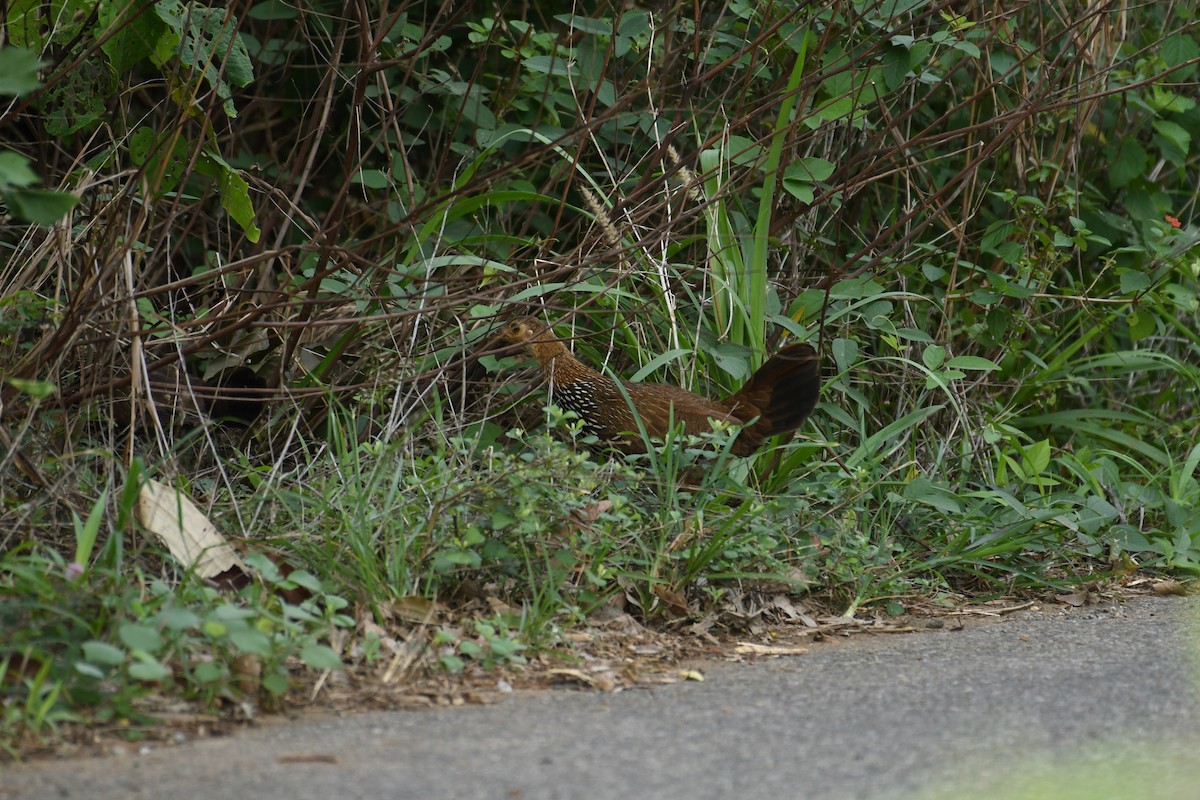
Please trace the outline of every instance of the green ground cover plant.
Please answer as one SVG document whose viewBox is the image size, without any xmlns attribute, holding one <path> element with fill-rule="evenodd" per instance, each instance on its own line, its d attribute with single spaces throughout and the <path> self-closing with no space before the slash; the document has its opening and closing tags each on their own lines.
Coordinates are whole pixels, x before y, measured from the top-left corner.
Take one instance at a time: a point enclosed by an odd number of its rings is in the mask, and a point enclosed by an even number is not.
<svg viewBox="0 0 1200 800">
<path fill-rule="evenodd" d="M 10 755 L 74 722 L 152 723 L 154 697 L 180 697 L 209 710 L 277 705 L 298 673 L 381 662 L 385 640 L 426 647 L 430 670 L 517 669 L 614 600 L 649 626 L 708 616 L 767 591 L 819 597 L 847 615 L 902 612 L 906 598 L 981 597 L 1116 578 L 1142 567 L 1192 576 L 1200 566 L 1197 154 L 1200 30 L 1190 4 L 1093 4 L 1068 16 L 1060 4 L 1030 0 L 1010 9 L 946 0 L 831 0 L 642 8 L 618 4 L 334 3 L 30 0 L 4 5 L 0 42 L 0 614 L 0 741 Z M 783 340 L 811 341 L 825 358 L 823 398 L 800 435 L 745 459 L 730 456 L 728 431 L 625 458 L 593 449 L 573 419 L 547 403 L 529 359 L 490 342 L 502 319 L 530 312 L 550 321 L 583 361 L 627 379 L 669 382 L 713 395 L 733 392 Z M 139 493 L 151 477 L 187 496 L 246 562 L 239 575 L 203 579 L 175 559 L 139 518 Z"/>
</svg>

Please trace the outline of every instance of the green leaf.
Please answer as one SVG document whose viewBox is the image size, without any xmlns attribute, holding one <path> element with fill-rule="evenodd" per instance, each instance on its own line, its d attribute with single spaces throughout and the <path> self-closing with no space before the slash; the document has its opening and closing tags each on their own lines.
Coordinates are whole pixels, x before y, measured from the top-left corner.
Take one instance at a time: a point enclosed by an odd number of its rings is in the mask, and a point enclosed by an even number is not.
<svg viewBox="0 0 1200 800">
<path fill-rule="evenodd" d="M 182 137 L 169 133 L 160 137 L 157 132 L 147 127 L 140 127 L 130 136 L 129 143 L 130 159 L 136 164 L 143 167 L 147 180 L 147 188 L 157 196 L 174 191 L 181 181 L 189 159 L 189 143 Z"/>
<path fill-rule="evenodd" d="M 85 659 L 91 663 L 111 666 L 122 665 L 126 659 L 125 651 L 109 643 L 93 640 L 84 643 L 81 648 Z"/>
<path fill-rule="evenodd" d="M 288 681 L 286 673 L 272 673 L 263 677 L 261 686 L 272 695 L 277 697 L 282 695 L 288 690 Z"/>
<path fill-rule="evenodd" d="M 903 496 L 907 499 L 952 514 L 962 514 L 961 505 L 950 492 L 943 487 L 935 485 L 932 481 L 924 477 L 918 477 L 906 484 L 903 491 Z"/>
<path fill-rule="evenodd" d="M 226 673 L 221 664 L 209 661 L 205 661 L 196 665 L 192 672 L 192 677 L 198 682 L 202 684 L 208 684 L 217 682 L 225 677 Z"/>
<path fill-rule="evenodd" d="M 802 203 L 807 204 L 811 204 L 815 198 L 815 192 L 811 184 L 791 180 L 785 177 L 783 181 L 783 188 Z"/>
<path fill-rule="evenodd" d="M 225 101 L 223 107 L 227 116 L 234 119 L 237 115 L 229 85 L 245 86 L 253 81 L 253 67 L 244 40 L 238 30 L 237 17 L 228 13 L 223 6 L 210 8 L 194 1 L 185 5 L 177 0 L 161 0 L 155 4 L 156 14 L 171 30 L 160 37 L 153 59 L 159 65 L 176 55 L 183 65 L 194 69 L 215 91 L 218 97 Z"/>
<path fill-rule="evenodd" d="M 857 363 L 859 350 L 858 343 L 854 340 L 843 338 L 834 339 L 832 346 L 832 351 L 839 371 L 846 372 Z"/>
<path fill-rule="evenodd" d="M 13 215 L 21 219 L 43 227 L 51 227 L 68 215 L 73 207 L 79 202 L 79 198 L 69 193 L 43 189 L 15 189 L 4 193 L 4 199 Z"/>
<path fill-rule="evenodd" d="M 892 44 L 885 49 L 882 59 L 883 70 L 882 74 L 886 87 L 893 90 L 902 86 L 911 69 L 910 52 L 908 48 L 911 43 L 912 37 L 893 36 L 891 40 Z M 908 40 L 908 45 L 902 44 L 899 40 Z"/>
<path fill-rule="evenodd" d="M 57 392 L 57 386 L 52 382 L 47 381 L 26 379 L 12 377 L 6 379 L 6 382 L 22 393 L 26 394 L 36 400 L 42 400 L 53 395 Z"/>
<path fill-rule="evenodd" d="M 1022 465 L 1027 479 L 1043 474 L 1049 465 L 1051 457 L 1051 448 L 1049 440 L 1045 439 L 1023 448 L 1023 454 Z"/>
<path fill-rule="evenodd" d="M 230 642 L 239 652 L 263 656 L 269 655 L 271 651 L 271 643 L 269 637 L 260 631 L 247 628 L 247 629 L 231 631 L 228 638 Z"/>
<path fill-rule="evenodd" d="M 1132 294 L 1142 292 L 1150 288 L 1152 284 L 1151 278 L 1139 270 L 1131 269 L 1123 269 L 1119 271 L 1120 279 L 1120 290 L 1122 294 Z"/>
<path fill-rule="evenodd" d="M 38 176 L 30 166 L 30 159 L 24 156 L 9 150 L 0 150 L 0 191 L 13 187 L 25 187 L 34 184 L 38 181 Z"/>
<path fill-rule="evenodd" d="M 525 58 L 522 63 L 528 69 L 534 72 L 547 75 L 568 76 L 573 74 L 570 64 L 565 58 L 557 56 L 538 55 Z"/>
<path fill-rule="evenodd" d="M 974 356 L 956 356 L 945 363 L 948 368 L 955 369 L 973 371 L 989 371 L 1000 370 L 999 366 L 990 360 L 982 357 Z"/>
<path fill-rule="evenodd" d="M 72 511 L 76 541 L 75 563 L 86 566 L 90 562 L 91 555 L 103 518 L 108 495 L 108 488 L 106 487 L 94 504 L 88 516 L 86 523 L 81 523 L 77 515 Z"/>
<path fill-rule="evenodd" d="M 323 592 L 324 588 L 318 578 L 306 570 L 295 570 L 287 576 L 287 580 L 315 594 L 319 594 Z"/>
<path fill-rule="evenodd" d="M 1154 138 L 1160 146 L 1160 150 L 1164 158 L 1181 167 L 1190 152 L 1191 133 L 1179 124 L 1166 120 L 1156 120 L 1152 125 L 1158 135 Z"/>
<path fill-rule="evenodd" d="M 222 201 L 222 206 L 245 232 L 248 240 L 255 243 L 259 241 L 261 232 L 254 223 L 254 211 L 249 195 L 248 183 L 236 172 L 231 169 L 223 173 L 218 180 L 218 186 Z"/>
<path fill-rule="evenodd" d="M 826 180 L 833 174 L 835 167 L 833 163 L 825 159 L 813 157 L 805 157 L 788 165 L 785 171 L 785 176 L 792 175 L 795 179 L 810 182 Z"/>
<path fill-rule="evenodd" d="M 977 45 L 968 41 L 963 40 L 955 42 L 952 46 L 954 49 L 958 50 L 969 57 L 978 59 L 981 55 L 981 52 Z"/>
<path fill-rule="evenodd" d="M 748 378 L 750 373 L 749 364 L 750 351 L 745 347 L 728 342 L 719 342 L 714 345 L 705 347 L 705 351 L 714 361 L 718 367 L 735 379 L 742 380 Z M 670 352 L 678 354 L 679 350 Z"/>
<path fill-rule="evenodd" d="M 1166 38 L 1160 41 L 1157 48 L 1159 55 L 1168 68 L 1173 70 L 1182 64 L 1200 58 L 1200 48 L 1195 39 L 1185 34 L 1177 34 Z M 1173 73 L 1169 79 L 1173 82 L 1182 81 L 1190 78 L 1196 73 L 1197 65 L 1193 63 L 1186 67 Z"/>
<path fill-rule="evenodd" d="M 990 224 L 985 231 L 980 247 L 983 251 L 987 252 L 996 253 L 999 246 L 1008 239 L 1014 228 L 1011 222 L 1004 220 L 998 220 Z"/>
<path fill-rule="evenodd" d="M 607 18 L 590 18 L 577 16 L 573 14 L 558 14 L 554 19 L 578 31 L 589 34 L 607 36 L 613 33 L 612 21 Z"/>
<path fill-rule="evenodd" d="M 298 16 L 298 12 L 295 6 L 282 0 L 265 0 L 254 5 L 246 15 L 250 18 L 262 21 L 295 20 Z"/>
<path fill-rule="evenodd" d="M 41 96 L 41 110 L 45 118 L 46 130 L 54 136 L 64 136 L 93 126 L 107 112 L 107 101 L 118 92 L 117 77 L 106 60 L 97 54 L 68 71 L 59 74 L 57 79 Z"/>
<path fill-rule="evenodd" d="M 922 360 L 926 367 L 932 370 L 936 370 L 940 368 L 945 361 L 945 348 L 937 345 L 932 345 L 924 349 L 922 356 Z"/>
<path fill-rule="evenodd" d="M 97 38 L 106 38 L 101 47 L 116 74 L 122 74 L 143 60 L 153 56 L 161 38 L 170 30 L 158 14 L 144 12 L 146 2 L 127 1 L 98 3 L 96 33 Z"/>
<path fill-rule="evenodd" d="M 139 650 L 151 653 L 156 652 L 163 647 L 163 638 L 154 627 L 138 623 L 126 622 L 119 625 L 118 630 L 118 637 L 126 647 L 132 650 Z"/>
<path fill-rule="evenodd" d="M 189 609 L 171 606 L 162 610 L 156 617 L 156 622 L 169 630 L 176 632 L 199 627 L 201 621 L 198 615 Z"/>
<path fill-rule="evenodd" d="M 918 329 L 910 328 L 901 328 L 896 330 L 896 336 L 907 340 L 925 344 L 933 344 L 935 339 L 926 332 Z"/>
<path fill-rule="evenodd" d="M 261 232 L 254 224 L 254 211 L 249 195 L 248 183 L 222 157 L 208 150 L 204 150 L 197 162 L 197 168 L 201 173 L 216 177 L 223 207 L 244 231 L 251 242 L 258 242 Z"/>
<path fill-rule="evenodd" d="M 45 65 L 33 51 L 20 47 L 2 47 L 0 51 L 0 95 L 21 96 L 37 89 L 41 84 L 37 71 Z"/>
<path fill-rule="evenodd" d="M 300 656 L 301 660 L 308 666 L 315 669 L 341 669 L 343 665 L 336 652 L 327 646 L 318 644 L 311 644 L 301 649 Z"/>
<path fill-rule="evenodd" d="M 826 179 L 834 172 L 834 165 L 825 159 L 817 158 L 803 158 L 788 165 L 785 169 L 783 179 L 783 186 L 786 191 L 805 203 L 811 203 L 815 195 L 812 183 Z"/>
<path fill-rule="evenodd" d="M 1153 334 L 1157 329 L 1156 315 L 1152 313 L 1147 313 L 1139 311 L 1130 311 L 1127 317 L 1127 323 L 1131 339 L 1136 342 L 1141 340 Z"/>
<path fill-rule="evenodd" d="M 352 183 L 357 183 L 362 185 L 369 189 L 386 189 L 391 184 L 388 177 L 383 171 L 372 169 L 367 170 L 361 170 L 353 175 L 351 179 Z"/>
<path fill-rule="evenodd" d="M 155 682 L 163 680 L 170 676 L 170 670 L 158 661 L 147 657 L 130 665 L 128 671 L 130 676 L 140 681 Z"/>
</svg>

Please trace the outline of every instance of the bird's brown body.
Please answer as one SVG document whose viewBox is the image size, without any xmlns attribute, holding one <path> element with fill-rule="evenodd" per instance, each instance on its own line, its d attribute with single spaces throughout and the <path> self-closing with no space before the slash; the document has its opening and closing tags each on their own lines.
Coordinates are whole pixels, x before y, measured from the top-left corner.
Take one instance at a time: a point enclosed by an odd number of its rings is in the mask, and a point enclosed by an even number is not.
<svg viewBox="0 0 1200 800">
<path fill-rule="evenodd" d="M 682 423 L 687 434 L 711 431 L 714 419 L 743 426 L 732 447 L 733 454 L 746 457 L 760 448 L 767 437 L 795 430 L 813 410 L 820 389 L 819 359 L 814 349 L 806 344 L 789 344 L 766 361 L 740 390 L 724 400 L 713 400 L 672 385 L 615 381 L 578 361 L 546 325 L 528 316 L 508 322 L 501 328 L 500 337 L 509 343 L 522 345 L 539 362 L 552 389 L 552 400 L 562 408 L 575 412 L 583 419 L 586 431 L 628 453 L 644 452 L 644 444 L 639 434 L 638 417 L 650 437 L 664 439 L 672 424 Z"/>
</svg>

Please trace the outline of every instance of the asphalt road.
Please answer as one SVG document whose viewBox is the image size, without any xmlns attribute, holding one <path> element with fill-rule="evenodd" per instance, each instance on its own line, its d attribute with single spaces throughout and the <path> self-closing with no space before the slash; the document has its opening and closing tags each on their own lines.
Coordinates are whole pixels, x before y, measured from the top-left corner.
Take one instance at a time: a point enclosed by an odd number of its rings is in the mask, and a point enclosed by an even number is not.
<svg viewBox="0 0 1200 800">
<path fill-rule="evenodd" d="M 369 714 L 280 725 L 119 758 L 43 762 L 12 767 L 0 776 L 0 800 L 47 798 L 166 798 L 323 800 L 361 798 L 570 798 L 638 800 L 642 798 L 809 798 L 1008 798 L 1194 800 L 1200 797 L 1200 676 L 1194 656 L 1200 651 L 1199 607 L 1192 600 L 1168 598 L 1018 616 L 954 631 L 872 637 L 813 647 L 807 654 L 750 665 L 714 664 L 704 669 L 705 680 L 605 694 L 568 690 L 517 694 L 494 706 Z"/>
</svg>

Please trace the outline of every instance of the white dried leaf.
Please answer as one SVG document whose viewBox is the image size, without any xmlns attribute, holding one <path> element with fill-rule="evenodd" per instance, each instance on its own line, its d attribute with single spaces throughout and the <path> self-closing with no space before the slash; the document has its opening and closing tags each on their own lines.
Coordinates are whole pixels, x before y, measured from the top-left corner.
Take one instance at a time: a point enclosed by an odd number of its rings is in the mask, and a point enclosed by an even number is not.
<svg viewBox="0 0 1200 800">
<path fill-rule="evenodd" d="M 149 478 L 142 487 L 138 498 L 137 515 L 143 527 L 161 540 L 175 558 L 202 578 L 211 578 L 235 567 L 245 571 L 246 567 L 232 547 L 190 499 L 174 488 Z"/>
</svg>

